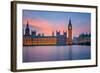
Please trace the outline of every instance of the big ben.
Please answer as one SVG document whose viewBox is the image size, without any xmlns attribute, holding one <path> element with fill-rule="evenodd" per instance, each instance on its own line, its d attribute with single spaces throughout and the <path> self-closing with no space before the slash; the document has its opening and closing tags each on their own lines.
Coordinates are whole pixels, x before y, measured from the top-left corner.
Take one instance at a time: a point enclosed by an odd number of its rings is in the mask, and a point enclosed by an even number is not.
<svg viewBox="0 0 100 73">
<path fill-rule="evenodd" d="M 68 40 L 67 44 L 70 45 L 72 45 L 72 26 L 71 19 L 69 19 L 68 30 Z"/>
</svg>

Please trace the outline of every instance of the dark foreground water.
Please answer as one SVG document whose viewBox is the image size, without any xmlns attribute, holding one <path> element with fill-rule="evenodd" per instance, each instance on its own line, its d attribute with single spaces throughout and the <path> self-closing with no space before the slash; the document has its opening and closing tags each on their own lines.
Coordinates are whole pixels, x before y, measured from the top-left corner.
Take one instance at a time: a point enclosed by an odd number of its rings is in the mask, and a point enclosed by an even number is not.
<svg viewBox="0 0 100 73">
<path fill-rule="evenodd" d="M 91 57 L 91 50 L 90 46 L 84 46 L 76 45 L 74 46 L 34 46 L 28 47 L 30 46 L 24 46 L 23 49 L 23 62 L 33 62 L 48 61 L 53 61 L 68 60 L 75 60 L 90 59 Z"/>
</svg>

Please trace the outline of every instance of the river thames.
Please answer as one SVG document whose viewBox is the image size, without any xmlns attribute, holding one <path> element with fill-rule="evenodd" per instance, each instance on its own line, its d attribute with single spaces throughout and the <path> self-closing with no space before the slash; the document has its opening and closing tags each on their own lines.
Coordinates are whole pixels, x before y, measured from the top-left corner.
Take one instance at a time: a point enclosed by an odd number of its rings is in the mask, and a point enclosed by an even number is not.
<svg viewBox="0 0 100 73">
<path fill-rule="evenodd" d="M 23 49 L 23 62 L 35 62 L 50 61 L 56 61 L 67 60 L 65 61 L 70 60 L 78 60 L 91 59 L 91 46 L 77 45 L 74 45 L 70 46 L 24 46 Z"/>
</svg>

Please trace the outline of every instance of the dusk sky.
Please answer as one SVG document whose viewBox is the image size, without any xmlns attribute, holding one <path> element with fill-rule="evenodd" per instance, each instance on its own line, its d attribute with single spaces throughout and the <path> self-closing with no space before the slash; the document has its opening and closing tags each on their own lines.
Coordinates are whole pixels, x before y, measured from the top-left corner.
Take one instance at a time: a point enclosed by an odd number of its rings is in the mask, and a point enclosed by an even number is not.
<svg viewBox="0 0 100 73">
<path fill-rule="evenodd" d="M 91 31 L 91 15 L 90 13 L 86 13 L 72 12 L 64 12 L 48 11 L 41 11 L 27 10 L 23 10 L 23 23 L 24 27 L 26 26 L 27 22 L 27 20 L 29 24 L 31 29 L 34 30 L 36 30 L 38 34 L 39 33 L 44 33 L 44 35 L 52 35 L 53 30 L 56 34 L 56 31 L 61 31 L 61 35 L 63 32 L 63 31 L 67 31 L 68 27 L 69 19 L 71 19 L 72 24 L 72 28 L 73 36 L 77 36 L 82 33 L 88 32 L 89 34 Z"/>
</svg>

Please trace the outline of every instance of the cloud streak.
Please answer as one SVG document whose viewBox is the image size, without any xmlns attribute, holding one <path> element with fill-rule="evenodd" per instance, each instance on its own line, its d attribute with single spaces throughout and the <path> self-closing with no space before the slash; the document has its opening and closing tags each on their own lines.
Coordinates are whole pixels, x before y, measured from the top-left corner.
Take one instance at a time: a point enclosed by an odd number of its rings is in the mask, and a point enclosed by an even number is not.
<svg viewBox="0 0 100 73">
<path fill-rule="evenodd" d="M 49 23 L 51 22 L 47 21 L 42 19 L 34 19 L 24 18 L 23 20 L 23 24 L 26 25 L 28 20 L 29 25 L 34 29 L 32 30 L 36 30 L 38 34 L 39 33 L 44 33 L 46 35 L 52 35 L 52 32 L 61 31 L 61 32 L 66 31 L 67 31 L 67 26 L 64 24 L 59 23 L 61 24 Z M 59 26 L 56 26 L 57 25 Z"/>
<path fill-rule="evenodd" d="M 82 33 L 88 32 L 91 33 L 91 13 L 73 12 L 61 12 L 57 11 L 59 12 L 55 11 L 45 11 L 29 10 L 23 10 L 23 24 L 26 25 L 28 19 L 30 27 L 32 27 L 34 31 L 35 29 L 37 32 L 38 33 L 44 33 L 46 35 L 52 35 L 52 31 L 56 32 L 56 30 L 61 31 L 61 35 L 63 32 L 63 31 L 67 31 L 68 28 L 66 27 L 68 27 L 69 19 L 68 17 L 70 17 L 72 21 L 73 32 L 73 36 L 77 36 Z"/>
</svg>

